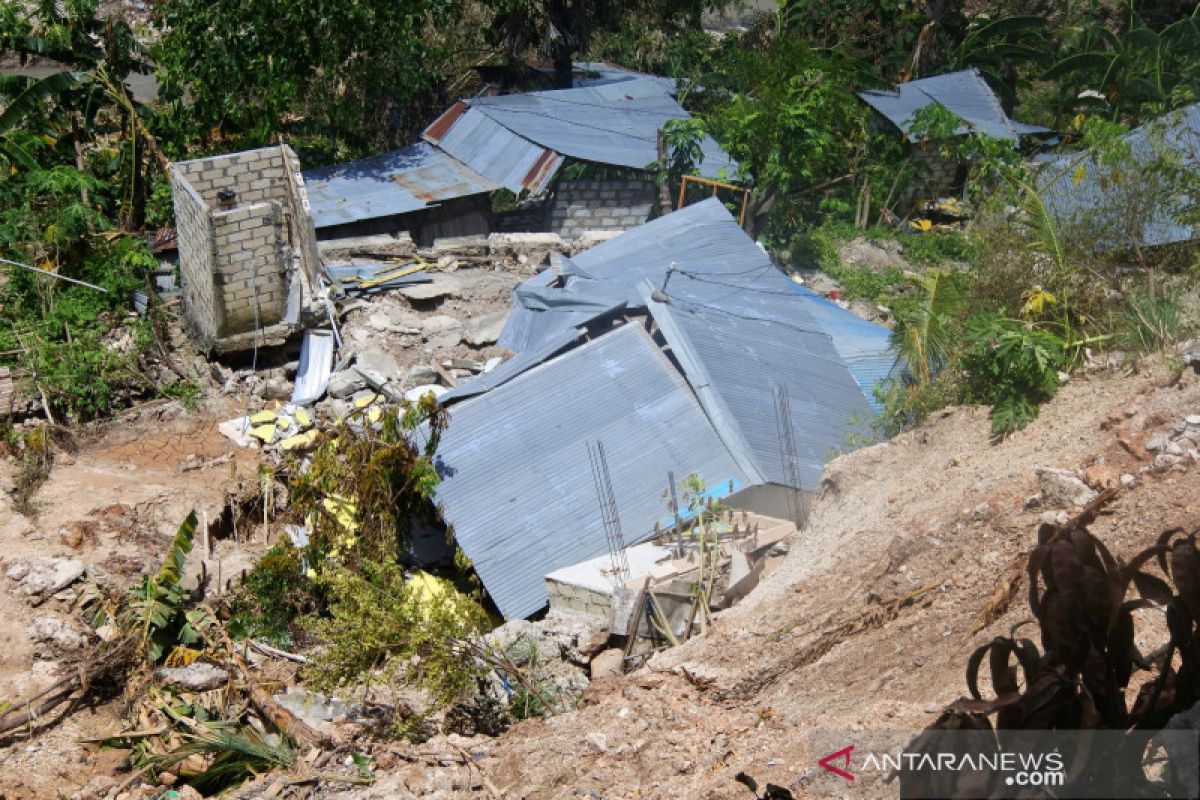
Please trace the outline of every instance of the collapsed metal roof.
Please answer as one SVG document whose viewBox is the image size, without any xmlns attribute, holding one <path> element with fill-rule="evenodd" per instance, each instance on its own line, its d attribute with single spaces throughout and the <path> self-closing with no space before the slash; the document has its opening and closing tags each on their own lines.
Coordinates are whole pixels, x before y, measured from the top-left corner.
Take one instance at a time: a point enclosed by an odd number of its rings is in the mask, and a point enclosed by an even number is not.
<svg viewBox="0 0 1200 800">
<path fill-rule="evenodd" d="M 1139 244 L 1154 246 L 1192 241 L 1197 238 L 1196 226 L 1178 221 L 1179 212 L 1196 199 L 1153 191 L 1153 197 L 1146 196 L 1154 178 L 1148 176 L 1142 186 L 1131 186 L 1128 181 L 1113 180 L 1112 169 L 1103 166 L 1089 153 L 1067 153 L 1046 158 L 1040 174 L 1041 195 L 1051 214 L 1062 223 L 1087 228 L 1101 248 L 1128 247 L 1130 236 L 1138 236 Z M 1123 137 L 1136 163 L 1146 166 L 1163 155 L 1178 160 L 1179 166 L 1197 168 L 1200 164 L 1200 107 L 1198 103 L 1177 110 L 1139 127 Z M 1129 230 L 1131 224 L 1140 226 L 1140 230 Z"/>
<path fill-rule="evenodd" d="M 420 142 L 405 148 L 355 161 L 306 170 L 303 175 L 309 198 L 314 226 L 320 228 L 407 213 L 433 207 L 445 200 L 494 191 L 500 186 L 427 143 Z"/>
<path fill-rule="evenodd" d="M 892 90 L 871 90 L 859 92 L 859 96 L 906 135 L 911 137 L 914 114 L 921 109 L 936 102 L 963 119 L 966 124 L 958 134 L 981 133 L 1016 143 L 1021 135 L 1048 133 L 1049 129 L 1013 121 L 1005 113 L 998 98 L 976 68 L 900 83 Z"/>
<path fill-rule="evenodd" d="M 436 497 L 489 593 L 506 616 L 531 614 L 545 602 L 544 574 L 554 568 L 606 552 L 584 444 L 600 438 L 608 450 L 626 543 L 645 540 L 665 514 L 660 495 L 667 469 L 681 477 L 695 470 L 709 486 L 792 485 L 781 448 L 774 390 L 786 387 L 800 488 L 814 489 L 829 451 L 845 447 L 848 434 L 861 431 L 874 414 L 868 400 L 874 380 L 890 371 L 889 332 L 799 287 L 778 270 L 717 200 L 709 199 L 644 225 L 567 260 L 518 287 L 504 336 L 529 342 L 514 359 L 442 396 L 452 418 L 441 449 L 446 477 Z M 645 319 L 633 319 L 612 330 L 593 323 L 617 311 L 647 310 L 662 338 L 660 347 L 644 330 Z M 575 348 L 588 321 L 594 340 Z"/>
<path fill-rule="evenodd" d="M 638 77 L 586 87 L 476 98 L 456 104 L 425 130 L 423 137 L 484 176 L 517 193 L 524 189 L 536 194 L 548 184 L 565 157 L 600 164 L 641 170 L 657 160 L 657 131 L 669 120 L 690 118 L 662 82 Z M 732 177 L 737 167 L 709 136 L 701 141 L 702 158 L 698 172 L 707 177 Z"/>
<path fill-rule="evenodd" d="M 604 443 L 626 546 L 645 540 L 668 513 L 661 494 L 671 470 L 680 478 L 693 472 L 722 495 L 747 486 L 747 479 L 713 429 L 689 389 L 645 330 L 631 323 L 530 370 L 494 390 L 455 404 L 435 458 L 442 479 L 435 496 L 460 545 L 498 608 L 508 619 L 531 615 L 548 602 L 543 576 L 555 569 L 606 553 L 608 549 L 587 450 L 588 442 Z"/>
</svg>

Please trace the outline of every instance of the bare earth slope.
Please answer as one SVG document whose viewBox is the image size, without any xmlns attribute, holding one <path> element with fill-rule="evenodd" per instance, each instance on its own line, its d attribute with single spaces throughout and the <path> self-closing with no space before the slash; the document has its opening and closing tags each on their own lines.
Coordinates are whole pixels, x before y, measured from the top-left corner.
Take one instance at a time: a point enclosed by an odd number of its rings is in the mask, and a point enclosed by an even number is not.
<svg viewBox="0 0 1200 800">
<path fill-rule="evenodd" d="M 1088 469 L 1094 482 L 1137 476 L 1092 528 L 1118 556 L 1129 557 L 1169 526 L 1200 526 L 1200 468 L 1185 456 L 1178 465 L 1155 469 L 1142 444 L 1188 415 L 1200 414 L 1200 379 L 1189 373 L 1173 386 L 1165 369 L 1132 376 L 1103 376 L 1072 380 L 1029 428 L 996 445 L 989 444 L 985 409 L 948 410 L 916 431 L 838 459 L 828 466 L 814 514 L 785 562 L 747 600 L 724 615 L 708 635 L 661 654 L 635 674 L 591 684 L 576 712 L 520 724 L 498 739 L 452 737 L 396 750 L 373 787 L 352 792 L 326 788 L 326 796 L 363 798 L 503 796 L 517 798 L 747 798 L 750 793 L 732 779 L 739 772 L 791 788 L 797 797 L 814 796 L 802 776 L 816 765 L 804 747 L 813 728 L 896 729 L 927 726 L 946 703 L 965 693 L 963 669 L 970 650 L 1027 617 L 1018 559 L 1035 543 L 1040 507 L 1026 508 L 1026 499 L 1038 492 L 1037 467 Z M 1012 585 L 1016 595 L 1007 611 L 973 635 L 969 631 L 993 594 Z M 449 752 L 471 757 L 471 767 L 430 756 Z"/>
</svg>

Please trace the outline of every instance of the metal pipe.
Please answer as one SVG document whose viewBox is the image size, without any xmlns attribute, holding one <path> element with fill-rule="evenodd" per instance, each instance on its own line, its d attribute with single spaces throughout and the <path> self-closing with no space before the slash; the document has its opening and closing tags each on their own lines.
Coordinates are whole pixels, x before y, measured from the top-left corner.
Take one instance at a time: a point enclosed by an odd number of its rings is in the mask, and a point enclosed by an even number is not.
<svg viewBox="0 0 1200 800">
<path fill-rule="evenodd" d="M 6 259 L 0 257 L 0 263 L 4 263 L 61 280 L 80 285 L 106 293 L 108 290 L 102 287 L 83 281 L 65 276 L 60 274 Z"/>
</svg>

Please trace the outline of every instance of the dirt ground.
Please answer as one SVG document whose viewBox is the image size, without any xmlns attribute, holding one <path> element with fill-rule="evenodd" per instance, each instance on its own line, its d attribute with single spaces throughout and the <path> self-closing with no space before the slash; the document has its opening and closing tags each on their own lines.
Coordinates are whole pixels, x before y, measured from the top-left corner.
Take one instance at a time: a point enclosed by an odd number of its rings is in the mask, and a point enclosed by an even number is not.
<svg viewBox="0 0 1200 800">
<path fill-rule="evenodd" d="M 1034 544 L 1041 508 L 1026 508 L 1026 499 L 1037 493 L 1036 467 L 1083 468 L 1100 464 L 1136 478 L 1092 528 L 1116 554 L 1128 558 L 1169 526 L 1200 526 L 1200 467 L 1189 464 L 1155 472 L 1118 442 L 1138 442 L 1186 415 L 1200 413 L 1200 379 L 1190 373 L 1171 388 L 1164 368 L 1129 376 L 1104 375 L 1072 380 L 1031 426 L 998 444 L 989 444 L 985 409 L 948 410 L 917 430 L 838 459 L 828 467 L 812 516 L 783 565 L 743 603 L 725 613 L 708 635 L 656 656 L 645 668 L 619 679 L 592 683 L 576 711 L 558 717 L 521 723 L 497 739 L 441 739 L 381 756 L 382 775 L 371 788 L 349 791 L 326 787 L 324 796 L 360 798 L 477 798 L 495 791 L 507 798 L 748 798 L 748 790 L 733 780 L 738 772 L 791 788 L 797 797 L 822 796 L 809 784 L 816 759 L 808 751 L 808 735 L 816 729 L 866 730 L 923 728 L 934 720 L 946 704 L 966 694 L 963 673 L 970 651 L 1029 616 L 1021 587 L 1006 614 L 972 635 L 970 628 L 1011 566 Z M 469 753 L 470 766 L 437 760 L 432 753 Z M 922 591 L 915 601 L 888 615 L 888 601 Z"/>
<path fill-rule="evenodd" d="M 225 505 L 227 491 L 254 477 L 258 462 L 256 452 L 239 449 L 216 431 L 216 420 L 228 418 L 235 410 L 220 402 L 190 412 L 175 402 L 158 402 L 141 407 L 83 436 L 74 455 L 60 455 L 49 480 L 34 497 L 39 515 L 32 521 L 13 511 L 10 497 L 0 492 L 0 699 L 13 698 L 52 682 L 64 663 L 50 647 L 32 642 L 25 629 L 35 615 L 70 619 L 70 603 L 50 598 L 34 608 L 11 592 L 12 582 L 1 576 L 18 559 L 62 557 L 82 560 L 88 568 L 84 580 L 119 587 L 131 586 L 144 574 L 158 568 L 167 543 L 190 510 L 214 520 Z M 84 709 L 42 734 L 0 750 L 0 799 L 9 800 L 93 795 L 79 790 L 92 778 L 115 775 L 125 754 L 101 750 L 78 740 L 116 733 L 119 723 L 120 702 Z M 206 560 L 210 572 L 230 575 L 251 564 L 264 543 L 216 542 L 211 558 L 198 547 L 190 561 L 193 572 Z M 229 452 L 230 461 L 204 469 L 181 471 L 191 461 L 212 459 Z M 12 461 L 0 460 L 3 477 L 11 480 Z"/>
<path fill-rule="evenodd" d="M 828 466 L 812 516 L 786 559 L 744 603 L 724 613 L 708 634 L 658 656 L 633 675 L 591 683 L 576 711 L 520 723 L 498 738 L 438 737 L 422 745 L 392 744 L 375 749 L 378 780 L 366 789 L 323 783 L 314 796 L 346 798 L 478 798 L 494 794 L 514 798 L 748 798 L 734 777 L 738 772 L 788 787 L 799 797 L 820 796 L 808 783 L 815 760 L 808 751 L 808 734 L 817 729 L 903 729 L 927 726 L 947 703 L 964 694 L 963 670 L 968 653 L 1029 615 L 1020 590 L 1007 612 L 975 634 L 968 633 L 992 593 L 1032 544 L 1042 507 L 1027 508 L 1027 498 L 1037 493 L 1037 467 L 1082 468 L 1105 464 L 1113 475 L 1136 476 L 1092 529 L 1121 557 L 1144 547 L 1165 527 L 1200 525 L 1200 468 L 1188 462 L 1154 471 L 1138 444 L 1187 415 L 1200 413 L 1200 378 L 1190 373 L 1171 387 L 1164 367 L 1135 374 L 1074 378 L 1031 426 L 998 444 L 990 444 L 985 409 L 950 409 L 913 432 L 838 459 Z M 0 572 L 16 558 L 66 555 L 86 562 L 89 580 L 130 583 L 156 566 L 166 542 L 191 507 L 215 519 L 238 482 L 255 479 L 256 453 L 235 448 L 214 426 L 240 410 L 231 398 L 190 413 L 175 403 L 155 403 L 98 429 L 57 466 L 37 497 L 41 512 L 33 523 L 12 512 L 8 497 L 0 495 Z M 79 711 L 62 724 L 0 750 L 0 798 L 98 797 L 123 778 L 122 755 L 82 741 L 115 732 L 120 718 L 120 700 Z M 58 663 L 24 632 L 33 613 L 70 614 L 63 602 L 51 600 L 32 610 L 0 576 L 0 698 L 49 681 Z M 266 544 L 219 542 L 207 565 L 233 575 Z M 230 453 L 230 462 L 184 473 L 181 466 Z M 915 601 L 888 614 L 889 601 L 915 593 Z"/>
</svg>

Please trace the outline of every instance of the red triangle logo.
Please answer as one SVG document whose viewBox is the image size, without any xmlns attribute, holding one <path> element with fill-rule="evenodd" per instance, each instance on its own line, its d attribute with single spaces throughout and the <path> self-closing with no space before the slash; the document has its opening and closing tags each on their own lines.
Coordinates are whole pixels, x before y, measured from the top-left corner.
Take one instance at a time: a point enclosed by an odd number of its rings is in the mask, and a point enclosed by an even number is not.
<svg viewBox="0 0 1200 800">
<path fill-rule="evenodd" d="M 849 781 L 854 781 L 855 777 L 848 771 L 851 765 L 851 756 L 854 746 L 852 745 L 827 755 L 818 762 L 821 767 Z M 839 761 L 840 759 L 843 763 L 844 769 L 840 767 L 836 766 L 831 762 Z"/>
</svg>

